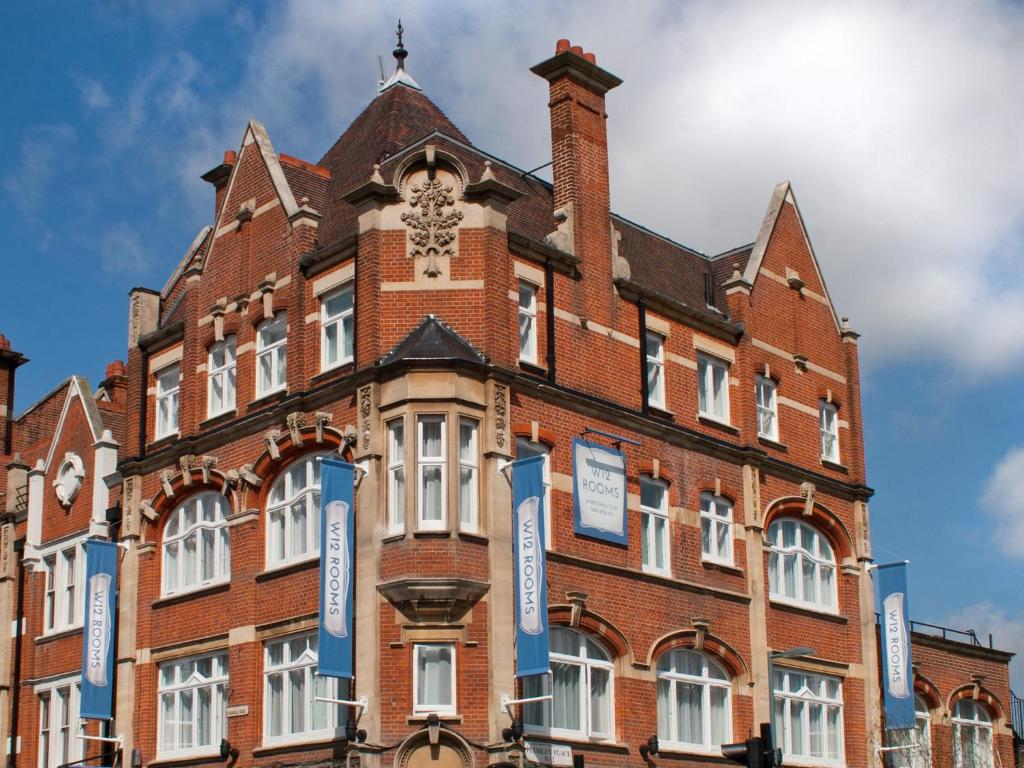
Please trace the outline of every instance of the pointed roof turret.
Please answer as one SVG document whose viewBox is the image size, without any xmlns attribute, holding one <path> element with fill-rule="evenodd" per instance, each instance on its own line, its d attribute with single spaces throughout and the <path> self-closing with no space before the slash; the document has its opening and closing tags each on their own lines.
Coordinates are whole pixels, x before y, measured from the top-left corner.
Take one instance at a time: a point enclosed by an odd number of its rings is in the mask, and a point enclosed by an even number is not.
<svg viewBox="0 0 1024 768">
<path fill-rule="evenodd" d="M 381 84 L 379 90 L 383 92 L 395 85 L 401 84 L 418 90 L 422 90 L 410 74 L 406 71 L 404 62 L 408 55 L 408 53 L 403 44 L 403 37 L 404 29 L 399 18 L 399 20 L 396 32 L 398 41 L 393 53 L 396 60 L 396 69 L 394 74 L 386 81 Z"/>
</svg>

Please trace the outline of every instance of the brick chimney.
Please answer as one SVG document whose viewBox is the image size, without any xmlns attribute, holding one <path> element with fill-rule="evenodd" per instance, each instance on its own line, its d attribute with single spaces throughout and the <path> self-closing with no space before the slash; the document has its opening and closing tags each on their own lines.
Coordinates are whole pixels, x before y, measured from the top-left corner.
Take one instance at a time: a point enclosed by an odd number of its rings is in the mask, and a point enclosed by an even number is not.
<svg viewBox="0 0 1024 768">
<path fill-rule="evenodd" d="M 106 370 L 104 380 L 99 384 L 108 393 L 111 403 L 122 408 L 126 406 L 127 376 L 124 361 L 116 360 L 106 366 Z"/>
<path fill-rule="evenodd" d="M 219 216 L 230 175 L 237 161 L 237 152 L 229 149 L 224 152 L 223 162 L 205 173 L 200 177 L 215 187 L 215 201 L 214 222 Z"/>
<path fill-rule="evenodd" d="M 621 83 L 620 79 L 597 66 L 596 56 L 564 39 L 557 41 L 555 55 L 530 69 L 549 82 L 549 102 L 551 125 L 555 210 L 572 211 L 572 248 L 582 261 L 583 281 L 589 282 L 588 291 L 612 291 L 610 196 L 605 101 L 605 93 Z M 607 305 L 607 299 L 602 296 L 593 306 Z"/>
<path fill-rule="evenodd" d="M 14 404 L 15 374 L 16 368 L 29 361 L 22 354 L 12 350 L 10 343 L 4 335 L 0 334 L 0 454 L 9 455 L 12 450 L 13 412 Z"/>
</svg>

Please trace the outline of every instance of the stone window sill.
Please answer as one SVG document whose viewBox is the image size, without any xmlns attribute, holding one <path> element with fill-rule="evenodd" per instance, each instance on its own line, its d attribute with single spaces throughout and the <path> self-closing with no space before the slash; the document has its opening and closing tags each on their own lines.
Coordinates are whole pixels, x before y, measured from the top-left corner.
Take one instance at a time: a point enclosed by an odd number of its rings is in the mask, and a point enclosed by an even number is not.
<svg viewBox="0 0 1024 768">
<path fill-rule="evenodd" d="M 230 580 L 225 580 L 203 587 L 184 591 L 163 597 L 153 601 L 150 606 L 154 609 L 157 609 L 188 601 L 195 598 L 203 597 L 228 591 L 230 588 Z"/>
<path fill-rule="evenodd" d="M 720 430 L 734 436 L 738 436 L 740 433 L 739 429 L 730 424 L 709 416 L 698 414 L 698 420 L 700 424 Z"/>
<path fill-rule="evenodd" d="M 262 582 L 289 575 L 299 572 L 312 569 L 319 566 L 319 552 L 315 556 L 294 562 L 280 565 L 269 568 L 255 575 L 255 581 Z"/>
<path fill-rule="evenodd" d="M 828 469 L 846 474 L 848 474 L 849 470 L 845 465 L 822 458 L 821 460 L 822 466 Z"/>
<path fill-rule="evenodd" d="M 806 607 L 798 606 L 772 599 L 770 602 L 771 607 L 782 611 L 839 624 L 847 624 L 848 620 L 846 617 L 829 612 Z"/>
<path fill-rule="evenodd" d="M 758 435 L 758 442 L 762 445 L 784 452 L 788 452 L 788 448 L 785 444 L 764 436 Z"/>
</svg>

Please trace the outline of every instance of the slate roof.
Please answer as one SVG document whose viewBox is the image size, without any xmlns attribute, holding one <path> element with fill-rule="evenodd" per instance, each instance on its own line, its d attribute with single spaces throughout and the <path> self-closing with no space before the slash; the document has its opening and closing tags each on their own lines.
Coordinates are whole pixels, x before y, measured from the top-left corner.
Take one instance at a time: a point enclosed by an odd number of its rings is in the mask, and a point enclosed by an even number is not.
<svg viewBox="0 0 1024 768">
<path fill-rule="evenodd" d="M 433 315 L 427 315 L 410 333 L 391 350 L 377 361 L 377 365 L 385 365 L 401 361 L 461 361 L 475 363 L 487 363 L 487 358 L 469 342 L 450 327 Z"/>
</svg>

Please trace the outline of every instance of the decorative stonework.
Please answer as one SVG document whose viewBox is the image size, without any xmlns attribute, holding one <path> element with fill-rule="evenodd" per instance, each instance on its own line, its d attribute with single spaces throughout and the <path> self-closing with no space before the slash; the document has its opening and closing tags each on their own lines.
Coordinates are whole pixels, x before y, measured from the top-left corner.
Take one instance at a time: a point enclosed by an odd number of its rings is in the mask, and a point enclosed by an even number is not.
<svg viewBox="0 0 1024 768">
<path fill-rule="evenodd" d="M 507 409 L 507 403 L 508 391 L 506 387 L 497 385 L 494 389 L 495 433 L 495 440 L 496 446 L 500 449 L 504 449 L 508 439 L 507 432 L 508 428 Z"/>
<path fill-rule="evenodd" d="M 301 429 L 306 426 L 306 417 L 304 413 L 300 412 L 294 412 L 286 416 L 286 424 L 290 434 L 293 445 L 298 445 L 302 444 Z"/>
<path fill-rule="evenodd" d="M 573 206 L 571 202 L 553 211 L 553 215 L 557 223 L 557 229 L 545 237 L 545 242 L 551 246 L 566 253 L 575 255 L 573 220 Z"/>
<path fill-rule="evenodd" d="M 413 211 L 402 213 L 401 218 L 410 230 L 409 239 L 412 245 L 410 255 L 427 259 L 423 272 L 429 277 L 437 277 L 442 273 L 439 258 L 457 255 L 455 245 L 458 225 L 464 214 L 455 208 L 454 184 L 446 184 L 436 172 L 430 172 L 424 179 L 411 183 L 409 190 L 409 204 Z"/>
<path fill-rule="evenodd" d="M 124 477 L 123 486 L 122 511 L 122 535 L 138 535 L 139 531 L 139 506 L 141 499 L 139 478 L 135 476 Z"/>
<path fill-rule="evenodd" d="M 324 428 L 332 422 L 332 416 L 330 413 L 318 411 L 314 413 L 314 423 L 316 431 L 316 442 L 319 444 L 323 442 Z"/>
<path fill-rule="evenodd" d="M 804 505 L 803 516 L 808 517 L 812 516 L 815 502 L 816 490 L 815 485 L 810 482 L 805 482 L 800 484 L 800 495 L 804 500 Z"/>
<path fill-rule="evenodd" d="M 371 433 L 372 393 L 372 387 L 368 385 L 363 387 L 359 390 L 359 404 L 358 421 L 359 438 L 361 441 L 361 451 L 367 451 L 370 449 Z"/>
<path fill-rule="evenodd" d="M 56 479 L 52 482 L 56 495 L 62 506 L 69 508 L 81 489 L 85 473 L 82 459 L 76 454 L 70 452 L 65 454 L 64 458 L 58 469 Z"/>
</svg>

